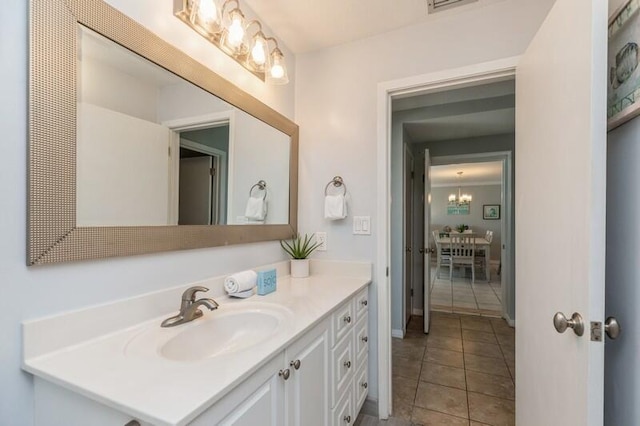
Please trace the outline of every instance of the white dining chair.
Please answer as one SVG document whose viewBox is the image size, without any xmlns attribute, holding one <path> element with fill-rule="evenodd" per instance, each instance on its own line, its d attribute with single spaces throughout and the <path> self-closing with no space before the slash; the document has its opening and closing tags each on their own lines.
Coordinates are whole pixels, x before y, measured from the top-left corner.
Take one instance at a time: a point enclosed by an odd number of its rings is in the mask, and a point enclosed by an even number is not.
<svg viewBox="0 0 640 426">
<path fill-rule="evenodd" d="M 475 236 L 472 234 L 462 234 L 460 235 L 451 235 L 449 244 L 451 260 L 450 273 L 450 281 L 452 281 L 453 275 L 453 267 L 457 265 L 466 266 L 470 266 L 472 273 L 472 286 L 475 282 Z"/>
<path fill-rule="evenodd" d="M 438 231 L 432 231 L 433 238 L 436 245 L 436 259 L 437 263 L 436 268 L 435 277 L 440 278 L 439 273 L 441 266 L 448 266 L 451 270 L 451 261 L 450 250 L 444 247 L 439 238 L 440 232 Z"/>
</svg>

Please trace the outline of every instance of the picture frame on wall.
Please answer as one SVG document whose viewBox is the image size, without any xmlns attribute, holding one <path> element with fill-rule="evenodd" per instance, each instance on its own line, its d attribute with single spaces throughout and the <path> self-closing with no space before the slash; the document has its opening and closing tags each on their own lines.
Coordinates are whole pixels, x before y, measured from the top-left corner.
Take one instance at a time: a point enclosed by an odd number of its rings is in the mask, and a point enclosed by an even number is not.
<svg viewBox="0 0 640 426">
<path fill-rule="evenodd" d="M 638 67 L 640 60 L 640 0 L 629 0 L 615 13 L 609 23 L 608 32 L 607 121 L 607 127 L 609 131 L 617 127 L 640 114 L 640 67 Z"/>
<path fill-rule="evenodd" d="M 483 205 L 483 219 L 486 220 L 499 220 L 500 218 L 500 205 L 498 204 L 486 204 L 488 205 Z"/>
</svg>

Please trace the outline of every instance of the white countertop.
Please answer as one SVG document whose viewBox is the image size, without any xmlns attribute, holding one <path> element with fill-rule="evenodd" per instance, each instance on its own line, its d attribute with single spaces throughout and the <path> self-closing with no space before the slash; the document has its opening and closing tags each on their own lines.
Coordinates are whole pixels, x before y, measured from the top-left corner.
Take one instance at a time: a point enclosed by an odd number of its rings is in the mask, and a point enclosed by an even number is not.
<svg viewBox="0 0 640 426">
<path fill-rule="evenodd" d="M 290 311 L 291 319 L 281 332 L 259 344 L 238 353 L 193 361 L 171 361 L 157 354 L 131 354 L 125 350 L 129 342 L 138 335 L 154 327 L 160 328 L 160 321 L 176 312 L 169 312 L 117 330 L 109 330 L 109 326 L 99 323 L 113 314 L 127 312 L 123 306 L 132 302 L 123 301 L 49 318 L 24 323 L 25 357 L 23 369 L 33 374 L 144 421 L 157 425 L 183 425 L 191 421 L 296 339 L 328 315 L 332 310 L 371 282 L 371 264 L 358 262 L 341 262 L 317 261 L 312 264 L 312 277 L 301 279 L 278 276 L 277 291 L 265 296 L 253 296 L 247 299 L 231 299 L 225 296 L 215 298 L 222 310 L 229 305 L 256 302 L 275 304 Z M 40 343 L 38 339 L 52 340 L 52 336 L 64 329 L 63 324 L 75 324 L 81 318 L 84 322 L 85 335 L 91 335 L 92 328 L 108 332 L 98 337 L 77 342 L 69 341 L 69 346 L 57 347 L 50 342 Z M 160 330 L 160 333 L 175 334 L 177 329 L 189 326 L 203 319 L 198 319 L 189 324 Z M 188 285 L 165 292 L 173 297 Z M 145 297 L 138 297 L 135 302 L 139 308 L 145 304 Z M 149 295 L 148 300 L 158 300 L 164 292 Z M 211 282 L 218 286 L 223 277 L 218 277 Z M 216 316 L 216 311 L 206 311 L 205 316 Z M 200 293 L 199 297 L 209 297 L 209 293 Z M 171 301 L 177 306 L 180 298 Z"/>
</svg>

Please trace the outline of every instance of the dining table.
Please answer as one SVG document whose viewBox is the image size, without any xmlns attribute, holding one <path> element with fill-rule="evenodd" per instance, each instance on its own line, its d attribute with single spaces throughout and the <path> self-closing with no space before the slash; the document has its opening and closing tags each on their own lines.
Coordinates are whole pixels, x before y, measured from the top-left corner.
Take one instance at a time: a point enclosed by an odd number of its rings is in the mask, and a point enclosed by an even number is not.
<svg viewBox="0 0 640 426">
<path fill-rule="evenodd" d="M 490 280 L 490 252 L 491 244 L 485 237 L 479 236 L 474 236 L 474 242 L 476 247 L 476 251 L 480 250 L 484 251 L 485 263 L 486 279 L 488 283 Z M 440 259 L 442 248 L 447 248 L 451 241 L 450 234 L 455 235 L 459 235 L 466 236 L 465 233 L 449 232 L 451 233 L 442 233 L 438 234 L 437 239 L 438 244 L 436 245 L 438 250 L 437 255 Z"/>
</svg>

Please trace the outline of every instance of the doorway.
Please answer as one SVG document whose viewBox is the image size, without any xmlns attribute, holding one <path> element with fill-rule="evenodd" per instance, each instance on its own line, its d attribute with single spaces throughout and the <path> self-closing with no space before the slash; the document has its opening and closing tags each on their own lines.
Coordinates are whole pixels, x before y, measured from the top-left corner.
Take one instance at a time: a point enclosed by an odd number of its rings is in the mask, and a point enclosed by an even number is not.
<svg viewBox="0 0 640 426">
<path fill-rule="evenodd" d="M 391 172 L 389 153 L 394 150 L 391 140 L 396 136 L 404 137 L 402 128 L 389 128 L 391 124 L 388 118 L 392 115 L 391 100 L 431 93 L 440 93 L 446 90 L 457 89 L 482 84 L 513 80 L 515 72 L 516 59 L 509 59 L 456 70 L 457 78 L 439 73 L 395 82 L 379 86 L 379 123 L 387 123 L 388 133 L 384 131 L 379 132 L 378 146 L 379 170 L 385 171 L 378 174 L 378 188 L 380 194 L 402 193 L 391 188 L 389 176 Z M 390 413 L 392 398 L 391 373 L 392 369 L 391 336 L 391 322 L 398 314 L 391 311 L 391 300 L 404 301 L 402 297 L 392 296 L 392 286 L 380 285 L 378 289 L 379 315 L 378 341 L 379 369 L 378 373 L 379 383 L 379 418 L 387 418 Z M 394 235 L 389 228 L 394 212 L 388 210 L 388 199 L 382 199 L 378 206 L 379 230 L 377 265 L 376 275 L 380 283 L 387 282 L 387 265 L 391 264 L 391 258 L 396 255 L 388 237 Z M 392 267 L 389 281 L 393 282 L 394 271 Z M 429 201 L 429 194 L 425 194 L 425 200 Z"/>
</svg>

